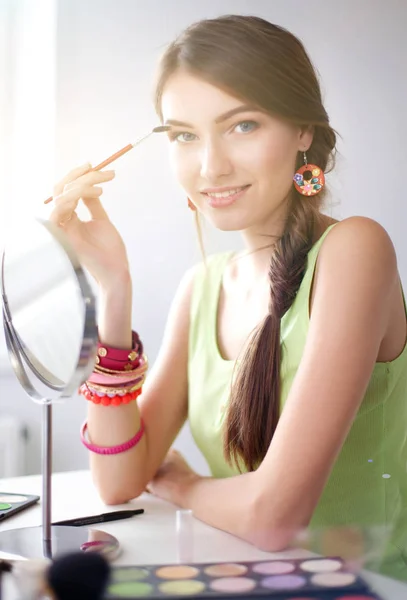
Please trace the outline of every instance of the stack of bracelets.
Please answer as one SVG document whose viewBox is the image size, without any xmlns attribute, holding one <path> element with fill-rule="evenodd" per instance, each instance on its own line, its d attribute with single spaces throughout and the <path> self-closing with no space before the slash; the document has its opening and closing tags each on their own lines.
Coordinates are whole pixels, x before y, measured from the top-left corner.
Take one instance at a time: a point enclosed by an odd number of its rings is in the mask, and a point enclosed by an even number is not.
<svg viewBox="0 0 407 600">
<path fill-rule="evenodd" d="M 123 350 L 106 346 L 98 343 L 96 362 L 93 372 L 87 381 L 80 387 L 79 392 L 89 401 L 98 405 L 115 407 L 132 402 L 140 395 L 148 367 L 147 358 L 143 352 L 143 345 L 137 333 L 132 331 L 132 350 Z M 90 450 L 99 454 L 116 454 L 129 449 L 136 445 L 144 433 L 144 426 L 141 420 L 141 426 L 135 437 L 123 444 L 113 447 L 105 447 L 97 446 L 86 440 L 85 436 L 87 428 L 87 421 L 83 425 L 81 431 L 81 441 Z"/>
</svg>

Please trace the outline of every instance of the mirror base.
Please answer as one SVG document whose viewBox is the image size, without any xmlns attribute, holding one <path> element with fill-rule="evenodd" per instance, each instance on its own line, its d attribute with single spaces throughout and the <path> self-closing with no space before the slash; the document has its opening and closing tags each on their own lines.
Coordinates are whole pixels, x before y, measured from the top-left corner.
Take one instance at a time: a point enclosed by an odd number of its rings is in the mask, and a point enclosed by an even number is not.
<svg viewBox="0 0 407 600">
<path fill-rule="evenodd" d="M 29 559 L 49 558 L 53 559 L 60 555 L 73 552 L 97 552 L 101 554 L 109 561 L 114 560 L 120 552 L 120 546 L 118 540 L 113 536 L 105 532 L 96 529 L 85 527 L 51 526 L 52 540 L 43 540 L 43 530 L 42 526 L 7 530 L 0 533 L 0 551 Z"/>
</svg>

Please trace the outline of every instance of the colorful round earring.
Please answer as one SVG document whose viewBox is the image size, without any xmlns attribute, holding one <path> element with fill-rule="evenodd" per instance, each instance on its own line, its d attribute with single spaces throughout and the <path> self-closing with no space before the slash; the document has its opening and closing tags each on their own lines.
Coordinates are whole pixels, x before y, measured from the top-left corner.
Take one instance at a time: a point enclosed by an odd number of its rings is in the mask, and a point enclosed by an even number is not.
<svg viewBox="0 0 407 600">
<path fill-rule="evenodd" d="M 196 207 L 195 206 L 189 198 L 187 198 L 188 204 L 189 209 L 193 211 L 196 211 Z"/>
<path fill-rule="evenodd" d="M 304 151 L 304 165 L 297 170 L 293 178 L 294 184 L 297 191 L 303 195 L 312 196 L 317 194 L 321 191 L 325 184 L 325 177 L 321 168 L 312 164 L 308 164 L 306 154 Z"/>
</svg>

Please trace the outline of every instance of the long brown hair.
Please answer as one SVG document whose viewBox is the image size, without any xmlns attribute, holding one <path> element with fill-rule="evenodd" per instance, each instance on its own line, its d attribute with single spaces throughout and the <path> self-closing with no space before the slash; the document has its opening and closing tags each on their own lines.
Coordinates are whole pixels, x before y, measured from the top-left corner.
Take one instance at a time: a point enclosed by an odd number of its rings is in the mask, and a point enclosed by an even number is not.
<svg viewBox="0 0 407 600">
<path fill-rule="evenodd" d="M 307 153 L 308 162 L 319 166 L 326 174 L 335 164 L 336 131 L 329 125 L 329 119 L 322 102 L 320 88 L 316 73 L 301 41 L 285 29 L 255 16 L 227 15 L 218 18 L 201 21 L 190 26 L 167 48 L 160 61 L 155 92 L 155 105 L 157 113 L 162 120 L 161 99 L 167 79 L 179 69 L 194 75 L 244 101 L 257 106 L 262 110 L 296 125 L 313 127 L 313 141 Z M 302 196 L 293 185 L 288 200 L 289 210 L 282 235 L 274 244 L 269 270 L 270 290 L 269 313 L 252 333 L 245 348 L 233 381 L 224 432 L 224 453 L 229 463 L 235 462 L 240 470 L 242 464 L 249 470 L 254 470 L 265 456 L 277 425 L 280 411 L 280 365 L 281 361 L 280 332 L 281 319 L 294 301 L 305 272 L 308 253 L 314 242 L 322 204 L 326 193 L 326 187 L 316 196 Z M 303 163 L 303 155 L 299 151 L 295 167 L 299 168 Z"/>
</svg>

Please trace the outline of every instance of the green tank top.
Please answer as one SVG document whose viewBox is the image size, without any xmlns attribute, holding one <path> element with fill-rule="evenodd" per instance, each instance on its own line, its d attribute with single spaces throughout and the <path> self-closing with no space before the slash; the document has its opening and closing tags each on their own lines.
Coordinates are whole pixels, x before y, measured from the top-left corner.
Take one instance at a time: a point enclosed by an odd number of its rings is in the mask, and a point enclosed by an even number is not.
<svg viewBox="0 0 407 600">
<path fill-rule="evenodd" d="M 310 528 L 318 528 L 356 524 L 367 527 L 382 525 L 395 526 L 389 547 L 397 552 L 391 559 L 392 567 L 388 574 L 407 573 L 407 343 L 401 354 L 392 362 L 376 363 L 365 395 L 359 410 L 313 515 Z M 206 268 L 202 265 L 198 268 L 191 300 L 188 367 L 189 403 L 188 415 L 192 436 L 207 462 L 213 477 L 223 478 L 239 474 L 238 470 L 228 465 L 223 454 L 223 430 L 225 411 L 228 402 L 232 376 L 235 361 L 223 360 L 217 344 L 217 310 L 224 270 L 233 253 L 228 252 L 209 257 Z M 293 304 L 281 320 L 281 340 L 282 348 L 280 413 L 283 409 L 302 356 L 309 325 L 309 303 L 312 279 L 319 250 L 333 224 L 327 229 L 308 253 L 306 272 Z"/>
</svg>

